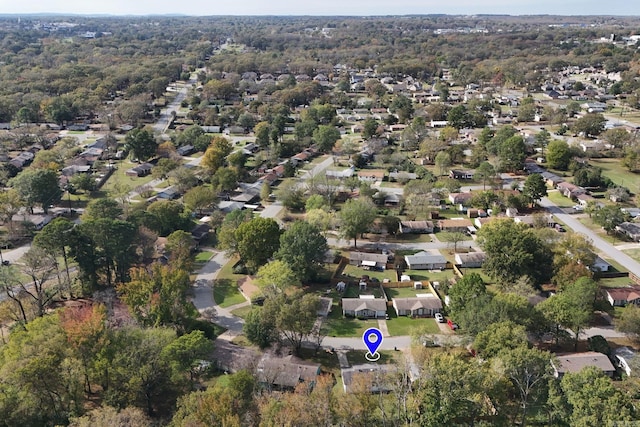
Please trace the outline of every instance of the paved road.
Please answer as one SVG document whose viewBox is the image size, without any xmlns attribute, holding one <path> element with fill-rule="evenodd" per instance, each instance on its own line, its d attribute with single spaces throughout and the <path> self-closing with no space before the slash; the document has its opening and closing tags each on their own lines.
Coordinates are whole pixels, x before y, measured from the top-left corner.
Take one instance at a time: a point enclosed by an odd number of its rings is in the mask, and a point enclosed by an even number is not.
<svg viewBox="0 0 640 427">
<path fill-rule="evenodd" d="M 31 244 L 27 244 L 17 248 L 9 250 L 2 250 L 2 259 L 14 263 L 24 256 L 25 253 L 31 248 Z"/>
<path fill-rule="evenodd" d="M 541 200 L 540 205 L 556 216 L 562 222 L 574 231 L 584 235 L 591 239 L 595 248 L 600 252 L 615 260 L 631 273 L 640 276 L 640 263 L 639 263 L 612 245 L 601 238 L 595 233 L 577 220 L 575 215 L 565 213 L 565 212 L 546 197 Z"/>
<path fill-rule="evenodd" d="M 183 100 L 187 97 L 189 90 L 193 84 L 197 83 L 197 71 L 191 74 L 190 78 L 186 83 L 181 85 L 178 90 L 176 96 L 166 108 L 161 110 L 160 116 L 157 121 L 153 126 L 154 133 L 164 134 L 169 126 L 173 113 L 177 113 Z"/>
</svg>

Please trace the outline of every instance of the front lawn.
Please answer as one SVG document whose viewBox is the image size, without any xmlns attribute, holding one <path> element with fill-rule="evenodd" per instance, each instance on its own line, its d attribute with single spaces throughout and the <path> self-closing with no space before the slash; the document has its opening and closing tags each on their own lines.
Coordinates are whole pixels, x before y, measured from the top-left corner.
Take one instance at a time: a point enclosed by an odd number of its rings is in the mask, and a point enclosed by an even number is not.
<svg viewBox="0 0 640 427">
<path fill-rule="evenodd" d="M 621 251 L 633 259 L 640 262 L 640 249 L 625 249 Z"/>
<path fill-rule="evenodd" d="M 413 318 L 406 316 L 397 317 L 394 310 L 390 310 L 390 320 L 387 321 L 388 330 L 391 336 L 403 336 L 412 335 L 413 332 L 417 330 L 424 334 L 437 334 L 441 333 L 435 319 L 431 318 Z"/>
<path fill-rule="evenodd" d="M 574 201 L 566 197 L 556 190 L 549 190 L 548 193 L 547 198 L 556 205 L 561 208 L 569 208 L 575 205 Z"/>
<path fill-rule="evenodd" d="M 330 313 L 326 324 L 327 328 L 327 336 L 336 337 L 355 337 L 362 336 L 366 329 L 373 327 L 378 327 L 378 320 L 363 320 L 347 317 L 343 317 L 341 308 L 338 304 L 334 304 Z"/>
<path fill-rule="evenodd" d="M 235 316 L 245 319 L 249 313 L 254 308 L 250 305 L 247 306 L 238 308 L 232 311 L 231 313 Z"/>
<path fill-rule="evenodd" d="M 246 301 L 246 300 L 239 290 L 236 282 L 228 279 L 217 279 L 214 281 L 213 292 L 214 301 L 221 307 L 226 308 Z"/>
<path fill-rule="evenodd" d="M 638 175 L 631 172 L 626 168 L 621 165 L 620 159 L 606 158 L 600 159 L 590 159 L 589 163 L 594 166 L 602 169 L 602 175 L 607 177 L 613 181 L 617 186 L 624 186 L 630 189 L 633 193 L 637 192 L 637 188 L 633 188 L 638 179 Z"/>
</svg>

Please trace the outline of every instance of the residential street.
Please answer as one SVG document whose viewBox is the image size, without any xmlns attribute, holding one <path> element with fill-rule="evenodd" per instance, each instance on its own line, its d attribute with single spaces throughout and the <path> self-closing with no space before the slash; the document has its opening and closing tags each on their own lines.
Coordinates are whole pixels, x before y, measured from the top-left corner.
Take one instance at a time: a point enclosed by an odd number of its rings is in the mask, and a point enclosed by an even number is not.
<svg viewBox="0 0 640 427">
<path fill-rule="evenodd" d="M 619 250 L 613 245 L 607 242 L 601 238 L 594 232 L 578 221 L 574 215 L 566 213 L 546 197 L 541 200 L 540 205 L 556 216 L 561 221 L 574 231 L 584 235 L 591 239 L 595 248 L 600 252 L 615 260 L 631 273 L 640 277 L 640 263 L 639 263 Z"/>
</svg>

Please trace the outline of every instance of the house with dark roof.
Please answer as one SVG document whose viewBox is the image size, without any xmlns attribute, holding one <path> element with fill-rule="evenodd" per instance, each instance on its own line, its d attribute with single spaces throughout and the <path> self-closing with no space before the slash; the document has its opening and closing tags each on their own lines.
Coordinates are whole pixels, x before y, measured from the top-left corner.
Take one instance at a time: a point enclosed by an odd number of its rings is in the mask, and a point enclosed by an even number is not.
<svg viewBox="0 0 640 427">
<path fill-rule="evenodd" d="M 385 269 L 389 258 L 389 256 L 385 254 L 381 254 L 373 253 L 353 251 L 349 253 L 349 264 L 361 267 L 374 268 Z"/>
<path fill-rule="evenodd" d="M 466 268 L 480 268 L 484 262 L 486 258 L 486 254 L 483 252 L 470 252 L 468 253 L 456 253 L 454 256 L 455 262 L 459 267 Z"/>
<path fill-rule="evenodd" d="M 391 376 L 397 373 L 397 366 L 392 364 L 368 363 L 370 364 L 355 365 L 349 368 L 341 369 L 341 375 L 343 383 L 343 388 L 345 393 L 356 392 L 361 392 L 366 391 L 361 389 L 363 386 L 368 388 L 370 393 L 387 393 L 391 391 L 393 382 L 388 380 Z"/>
<path fill-rule="evenodd" d="M 316 383 L 317 379 L 321 372 L 321 364 L 308 362 L 293 356 L 279 357 L 273 356 L 266 353 L 258 363 L 257 368 L 257 379 L 260 384 L 266 387 L 281 390 L 294 390 L 299 384 L 304 383 L 308 384 L 312 386 Z"/>
<path fill-rule="evenodd" d="M 434 223 L 431 221 L 400 221 L 399 228 L 400 233 L 405 234 L 409 234 L 413 233 L 418 234 L 426 234 L 433 233 L 434 229 Z"/>
<path fill-rule="evenodd" d="M 577 373 L 586 367 L 594 367 L 600 370 L 607 375 L 611 377 L 615 373 L 615 369 L 608 356 L 598 352 L 592 352 L 576 353 L 570 353 L 556 354 L 555 360 L 552 359 L 551 364 L 556 378 L 561 378 L 567 373 Z"/>
<path fill-rule="evenodd" d="M 456 179 L 469 180 L 473 179 L 474 175 L 475 175 L 475 171 L 471 170 L 462 170 L 452 169 L 449 173 L 449 177 L 452 179 Z"/>
<path fill-rule="evenodd" d="M 366 318 L 386 318 L 387 310 L 387 303 L 385 299 L 379 298 L 375 298 L 371 295 L 372 298 L 361 298 L 364 297 L 369 297 L 369 295 L 363 295 L 359 298 L 342 298 L 342 306 L 343 316 L 347 317 Z"/>
<path fill-rule="evenodd" d="M 438 221 L 438 227 L 440 231 L 455 232 L 460 232 L 464 233 L 470 228 L 468 227 L 473 225 L 471 220 L 462 218 L 464 219 L 446 219 Z"/>
<path fill-rule="evenodd" d="M 629 222 L 623 222 L 615 227 L 615 230 L 620 233 L 627 236 L 631 239 L 636 242 L 640 242 L 640 225 L 635 223 Z"/>
<path fill-rule="evenodd" d="M 153 165 L 149 163 L 142 163 L 130 169 L 125 172 L 125 175 L 132 177 L 142 177 L 147 175 L 150 174 L 153 167 Z"/>
<path fill-rule="evenodd" d="M 415 297 L 403 298 L 393 298 L 392 303 L 397 315 L 399 316 L 422 317 L 433 317 L 437 313 L 441 312 L 443 307 L 442 302 L 439 297 L 431 293 L 419 294 Z"/>
</svg>

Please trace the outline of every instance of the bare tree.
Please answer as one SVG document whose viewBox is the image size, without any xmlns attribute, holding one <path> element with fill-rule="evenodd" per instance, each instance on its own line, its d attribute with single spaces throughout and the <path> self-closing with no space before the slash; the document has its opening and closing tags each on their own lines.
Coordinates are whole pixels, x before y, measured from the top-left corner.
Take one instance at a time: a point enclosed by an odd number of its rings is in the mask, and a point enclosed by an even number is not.
<svg viewBox="0 0 640 427">
<path fill-rule="evenodd" d="M 37 315 L 40 317 L 44 315 L 46 309 L 58 293 L 58 286 L 48 286 L 47 284 L 54 275 L 57 268 L 57 262 L 55 258 L 44 250 L 37 247 L 32 247 L 24 256 L 24 263 L 21 269 L 23 273 L 30 278 L 30 283 L 18 282 L 20 287 L 24 293 L 30 297 L 36 305 L 37 309 Z"/>
</svg>

